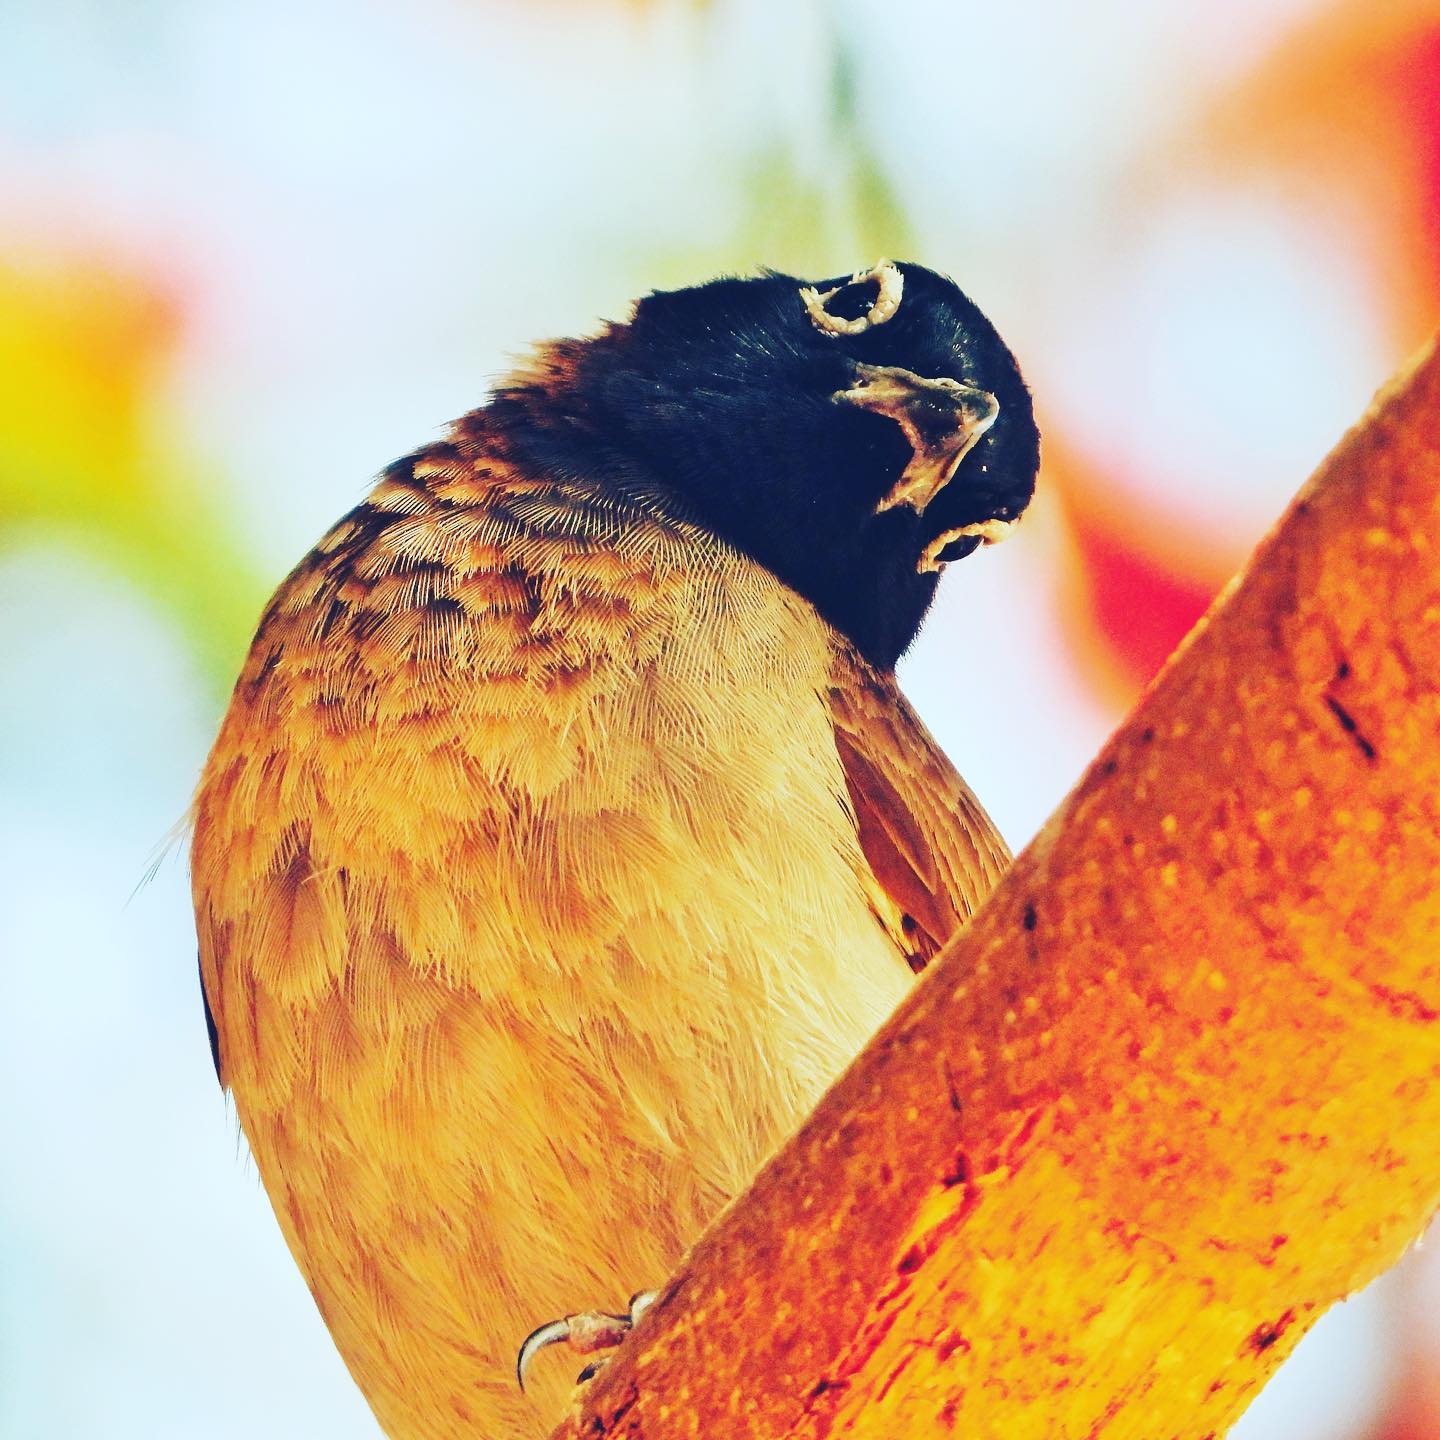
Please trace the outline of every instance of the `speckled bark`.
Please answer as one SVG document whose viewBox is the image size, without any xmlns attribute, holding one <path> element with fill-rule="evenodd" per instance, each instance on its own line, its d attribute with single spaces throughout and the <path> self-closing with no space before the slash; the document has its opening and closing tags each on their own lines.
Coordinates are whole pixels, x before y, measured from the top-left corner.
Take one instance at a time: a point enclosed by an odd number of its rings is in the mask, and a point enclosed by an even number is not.
<svg viewBox="0 0 1440 1440">
<path fill-rule="evenodd" d="M 1433 350 L 1345 440 L 973 922 L 743 1200 L 718 1223 L 559 1436 L 993 1437 L 1011 1440 L 1156 1439 L 1220 1435 L 1318 1314 L 1398 1258 L 1440 1199 L 1440 362 Z"/>
</svg>

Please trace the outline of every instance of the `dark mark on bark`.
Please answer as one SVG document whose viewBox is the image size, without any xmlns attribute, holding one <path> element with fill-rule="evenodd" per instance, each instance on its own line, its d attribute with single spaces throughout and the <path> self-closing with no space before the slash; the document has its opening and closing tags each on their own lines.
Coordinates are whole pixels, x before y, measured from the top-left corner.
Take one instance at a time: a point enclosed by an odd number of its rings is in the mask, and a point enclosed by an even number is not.
<svg viewBox="0 0 1440 1440">
<path fill-rule="evenodd" d="M 1372 982 L 1367 988 L 1387 1009 L 1394 1019 L 1403 1022 L 1433 1024 L 1440 1016 L 1440 1012 L 1415 992 L 1402 990 Z"/>
<path fill-rule="evenodd" d="M 963 1101 L 956 1085 L 949 1062 L 945 1059 L 943 1066 L 948 1098 L 951 1109 L 957 1114 L 963 1113 Z"/>
<path fill-rule="evenodd" d="M 592 1434 L 599 1436 L 610 1435 L 639 1400 L 638 1386 L 632 1381 L 629 1385 L 625 1398 L 620 1403 L 610 1410 L 608 1418 L 598 1415 L 591 1418 L 590 1427 Z"/>
<path fill-rule="evenodd" d="M 1260 1325 L 1249 1337 L 1247 1347 L 1255 1355 L 1262 1354 L 1274 1345 L 1283 1335 L 1295 1318 L 1293 1309 L 1285 1312 L 1275 1322 Z"/>
<path fill-rule="evenodd" d="M 948 1361 L 955 1353 L 968 1354 L 972 1348 L 971 1342 L 961 1333 L 952 1331 L 947 1334 L 937 1347 L 936 1354 L 939 1361 L 943 1362 Z"/>
<path fill-rule="evenodd" d="M 911 1341 L 906 1344 L 904 1352 L 897 1363 L 892 1369 L 874 1395 L 874 1404 L 880 1404 L 900 1378 L 904 1371 L 924 1348 L 918 1341 Z"/>
<path fill-rule="evenodd" d="M 970 1176 L 970 1167 L 967 1154 L 962 1151 L 956 1154 L 953 1164 L 948 1171 L 942 1178 L 942 1185 L 947 1189 L 959 1185 L 968 1183 Z"/>
<path fill-rule="evenodd" d="M 1027 903 L 1023 915 L 1023 921 L 1024 929 L 1028 932 L 1032 932 L 1036 929 L 1038 922 L 1038 914 L 1034 903 Z"/>
<path fill-rule="evenodd" d="M 1332 695 L 1326 695 L 1324 699 L 1327 706 L 1338 721 L 1345 732 L 1349 735 L 1368 761 L 1373 761 L 1376 757 L 1375 747 L 1359 730 L 1356 722 L 1347 710 Z"/>
</svg>

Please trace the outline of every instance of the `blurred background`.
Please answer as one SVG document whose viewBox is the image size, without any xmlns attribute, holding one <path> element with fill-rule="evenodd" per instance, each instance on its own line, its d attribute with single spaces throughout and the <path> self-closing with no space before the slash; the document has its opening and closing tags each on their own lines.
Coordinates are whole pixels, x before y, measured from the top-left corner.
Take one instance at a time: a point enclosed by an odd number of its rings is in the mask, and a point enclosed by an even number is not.
<svg viewBox="0 0 1440 1440">
<path fill-rule="evenodd" d="M 957 566 L 902 676 L 909 693 L 1018 849 L 1054 807 L 1160 663 L 1376 388 L 1440 320 L 1440 0 L 1089 0 L 1089 4 L 777 3 L 773 0 L 349 0 L 5 0 L 0 10 L 0 1259 L 0 1435 L 9 1440 L 376 1436 L 289 1258 L 212 1074 L 201 1017 L 180 820 L 256 616 L 270 588 L 381 466 L 473 406 L 530 339 L 590 329 L 639 293 L 767 264 L 820 278 L 892 255 L 950 271 L 992 316 L 1027 368 L 1047 440 L 1041 494 L 1019 538 Z M 1440 1265 L 1423 1252 L 1322 1321 L 1240 1426 L 1244 1440 L 1419 1440 L 1440 1435 Z"/>
</svg>

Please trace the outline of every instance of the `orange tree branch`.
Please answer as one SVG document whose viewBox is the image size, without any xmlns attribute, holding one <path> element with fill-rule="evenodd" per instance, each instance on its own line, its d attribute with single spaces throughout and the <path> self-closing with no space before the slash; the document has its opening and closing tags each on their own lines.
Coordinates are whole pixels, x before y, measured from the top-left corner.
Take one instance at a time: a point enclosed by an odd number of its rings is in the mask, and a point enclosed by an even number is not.
<svg viewBox="0 0 1440 1440">
<path fill-rule="evenodd" d="M 988 902 L 750 1190 L 700 1240 L 676 1278 L 557 1437 L 927 1437 L 941 1433 L 1026 1440 L 1220 1435 L 1317 1315 L 1396 1259 L 1440 1202 L 1440 357 L 1432 349 L 1342 442 Z"/>
</svg>

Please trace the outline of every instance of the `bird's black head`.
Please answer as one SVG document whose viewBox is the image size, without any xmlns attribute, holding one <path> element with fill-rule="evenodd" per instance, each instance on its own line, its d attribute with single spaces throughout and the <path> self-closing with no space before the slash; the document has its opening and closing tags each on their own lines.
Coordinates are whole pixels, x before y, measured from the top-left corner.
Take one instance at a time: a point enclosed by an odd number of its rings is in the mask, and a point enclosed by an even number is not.
<svg viewBox="0 0 1440 1440">
<path fill-rule="evenodd" d="M 655 293 L 639 302 L 631 319 L 579 348 L 571 375 L 571 414 L 614 455 L 622 455 L 678 496 L 688 513 L 804 595 L 872 661 L 888 669 L 914 639 L 943 565 L 1001 534 L 1023 512 L 1034 490 L 1039 444 L 1030 398 L 1013 356 L 983 314 L 950 280 L 921 266 L 880 263 L 871 272 L 812 285 L 788 275 L 719 280 L 690 289 Z"/>
</svg>

